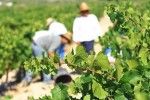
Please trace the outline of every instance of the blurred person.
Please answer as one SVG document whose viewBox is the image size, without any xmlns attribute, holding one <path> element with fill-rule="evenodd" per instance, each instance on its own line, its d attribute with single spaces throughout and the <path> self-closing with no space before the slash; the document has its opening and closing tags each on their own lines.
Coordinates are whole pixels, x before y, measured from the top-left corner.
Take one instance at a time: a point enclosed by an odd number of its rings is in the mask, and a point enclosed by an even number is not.
<svg viewBox="0 0 150 100">
<path fill-rule="evenodd" d="M 89 52 L 93 51 L 94 45 L 94 40 L 98 38 L 98 36 L 100 36 L 101 31 L 99 22 L 96 16 L 95 15 L 90 13 L 90 9 L 88 5 L 84 2 L 83 1 L 80 5 L 80 16 L 76 17 L 73 24 L 73 42 L 74 40 L 77 44 L 81 44 L 85 49 L 87 53 L 91 53 Z"/>
<path fill-rule="evenodd" d="M 61 35 L 68 32 L 67 31 L 67 30 L 64 24 L 57 21 L 53 18 L 51 17 L 49 17 L 46 21 L 46 26 L 48 29 L 50 33 L 52 33 L 57 36 Z M 56 51 L 60 57 L 60 59 L 63 59 L 65 54 L 65 48 L 64 44 L 61 44 L 57 49 Z"/>
<path fill-rule="evenodd" d="M 53 57 L 56 52 L 56 51 L 61 45 L 65 45 L 71 43 L 71 34 L 69 33 L 64 33 L 59 35 L 55 35 L 55 33 L 51 33 L 50 31 L 46 30 L 40 30 L 42 31 L 37 31 L 33 37 L 32 47 L 33 53 L 34 56 L 37 57 L 43 57 L 43 54 L 47 54 L 49 58 L 50 57 Z M 24 77 L 25 85 L 31 84 L 30 83 L 32 80 L 32 73 L 31 71 L 27 71 L 26 74 L 25 79 Z M 46 75 L 48 74 L 43 73 L 42 78 L 45 83 L 49 83 L 51 80 L 51 75 Z"/>
</svg>

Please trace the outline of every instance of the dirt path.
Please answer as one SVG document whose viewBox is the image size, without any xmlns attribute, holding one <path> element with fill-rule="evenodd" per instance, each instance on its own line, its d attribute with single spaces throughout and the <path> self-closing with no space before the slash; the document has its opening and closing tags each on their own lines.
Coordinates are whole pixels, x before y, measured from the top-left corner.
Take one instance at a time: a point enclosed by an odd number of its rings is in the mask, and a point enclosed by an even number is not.
<svg viewBox="0 0 150 100">
<path fill-rule="evenodd" d="M 45 95 L 50 95 L 50 91 L 54 86 L 54 82 L 50 83 L 52 84 L 47 84 L 40 82 L 35 82 L 37 83 L 33 83 L 26 87 L 22 87 L 21 84 L 22 83 L 15 85 L 17 86 L 12 87 L 15 89 L 7 91 L 5 94 L 6 95 L 12 96 L 12 100 L 27 100 L 28 98 L 28 97 L 32 96 L 36 99 Z M 100 26 L 102 30 L 101 37 L 109 30 L 109 27 L 113 27 L 113 25 L 110 20 L 110 18 L 106 15 L 101 18 L 100 19 Z M 102 50 L 102 46 L 98 43 L 96 44 L 95 44 L 94 48 L 97 53 Z M 14 78 L 16 71 L 11 71 L 9 75 L 9 82 L 10 80 L 13 81 L 14 79 Z M 4 82 L 6 76 L 4 75 L 0 80 L 0 85 L 3 81 Z M 72 78 L 74 79 L 79 76 L 77 75 L 72 75 Z M 0 97 L 0 100 L 6 100 L 2 97 Z M 72 45 L 71 48 L 76 46 L 74 45 Z"/>
</svg>

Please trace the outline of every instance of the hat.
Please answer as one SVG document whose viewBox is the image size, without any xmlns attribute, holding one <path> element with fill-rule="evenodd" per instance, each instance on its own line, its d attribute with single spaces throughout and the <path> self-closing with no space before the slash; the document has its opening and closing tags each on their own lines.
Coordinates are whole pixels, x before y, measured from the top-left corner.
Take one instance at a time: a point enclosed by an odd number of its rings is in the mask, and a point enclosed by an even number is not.
<svg viewBox="0 0 150 100">
<path fill-rule="evenodd" d="M 80 4 L 80 11 L 84 11 L 89 10 L 89 5 L 88 7 L 87 3 L 83 2 Z"/>
<path fill-rule="evenodd" d="M 46 21 L 46 26 L 48 26 L 55 20 L 51 17 L 49 17 Z"/>
<path fill-rule="evenodd" d="M 68 32 L 65 34 L 60 35 L 65 38 L 69 41 L 70 44 L 72 39 L 72 34 L 69 32 Z"/>
</svg>

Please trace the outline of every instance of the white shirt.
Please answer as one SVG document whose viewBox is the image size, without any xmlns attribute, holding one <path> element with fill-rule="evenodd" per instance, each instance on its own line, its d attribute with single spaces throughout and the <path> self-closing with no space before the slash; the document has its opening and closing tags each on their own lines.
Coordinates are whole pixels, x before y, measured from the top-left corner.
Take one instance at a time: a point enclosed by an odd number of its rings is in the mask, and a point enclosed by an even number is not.
<svg viewBox="0 0 150 100">
<path fill-rule="evenodd" d="M 39 31 L 35 32 L 35 36 L 34 34 L 33 39 L 34 43 L 37 43 L 35 44 L 41 47 L 46 51 L 49 52 L 53 52 L 60 46 L 61 42 L 60 36 L 57 36 L 52 33 L 48 32 L 50 31 L 44 30 Z"/>
<path fill-rule="evenodd" d="M 49 36 L 51 33 L 49 31 L 45 30 L 41 30 L 36 32 L 35 33 L 33 37 L 34 43 L 36 41 L 41 37 L 45 36 Z"/>
<path fill-rule="evenodd" d="M 49 33 L 52 33 L 56 35 L 61 35 L 67 33 L 67 30 L 64 24 L 60 23 L 60 22 L 55 21 L 51 23 L 48 30 L 51 32 Z"/>
<path fill-rule="evenodd" d="M 99 22 L 97 18 L 94 14 L 90 14 L 87 16 L 81 16 L 77 17 L 74 21 L 73 28 L 73 40 L 76 42 L 81 42 L 94 40 L 99 36 L 100 36 L 101 31 Z"/>
</svg>

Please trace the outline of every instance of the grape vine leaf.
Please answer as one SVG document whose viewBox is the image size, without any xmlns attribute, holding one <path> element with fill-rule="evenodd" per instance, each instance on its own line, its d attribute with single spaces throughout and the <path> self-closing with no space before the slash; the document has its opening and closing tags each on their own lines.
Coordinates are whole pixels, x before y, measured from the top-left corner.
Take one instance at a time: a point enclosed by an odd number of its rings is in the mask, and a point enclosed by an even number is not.
<svg viewBox="0 0 150 100">
<path fill-rule="evenodd" d="M 115 65 L 116 71 L 115 72 L 115 76 L 117 79 L 117 81 L 119 81 L 123 75 L 123 67 L 121 65 L 121 61 L 118 59 L 117 58 Z"/>
<path fill-rule="evenodd" d="M 107 71 L 111 69 L 113 68 L 111 67 L 107 57 L 108 56 L 104 55 L 101 51 L 99 54 L 98 52 L 97 58 L 96 56 L 95 61 L 96 65 L 100 67 L 102 69 L 100 70 Z"/>
<path fill-rule="evenodd" d="M 87 96 L 84 96 L 83 100 L 91 100 L 90 97 L 90 95 L 85 95 Z"/>
<path fill-rule="evenodd" d="M 54 100 L 50 97 L 52 96 L 44 96 L 38 99 L 39 100 Z M 29 100 L 35 100 L 35 99 L 30 97 L 30 98 L 27 99 Z"/>
<path fill-rule="evenodd" d="M 117 94 L 116 96 L 115 94 L 114 100 L 127 100 L 125 96 L 121 94 Z"/>
<path fill-rule="evenodd" d="M 85 50 L 83 46 L 77 46 L 76 51 L 76 55 L 82 57 L 84 59 L 86 59 L 88 55 Z"/>
<path fill-rule="evenodd" d="M 77 93 L 76 89 L 75 84 L 74 82 L 71 82 L 68 87 L 68 93 L 71 94 L 76 94 Z"/>
<path fill-rule="evenodd" d="M 93 55 L 89 55 L 87 59 L 86 60 L 87 66 L 89 67 L 93 67 L 94 61 L 95 56 Z"/>
<path fill-rule="evenodd" d="M 144 73 L 145 77 L 149 78 L 150 80 L 150 71 L 145 71 Z"/>
<path fill-rule="evenodd" d="M 139 57 L 140 57 L 142 62 L 144 65 L 148 65 L 147 59 L 148 55 L 148 51 L 147 53 L 148 49 L 146 48 L 141 48 L 139 53 Z"/>
<path fill-rule="evenodd" d="M 150 95 L 144 92 L 136 92 L 134 93 L 135 95 L 135 99 L 138 100 L 150 100 Z"/>
<path fill-rule="evenodd" d="M 126 62 L 129 67 L 130 71 L 132 69 L 135 69 L 138 65 L 137 61 L 135 60 L 127 60 Z"/>
<path fill-rule="evenodd" d="M 52 92 L 52 99 L 55 100 L 69 100 L 67 89 L 67 87 L 65 85 L 61 84 L 57 85 L 53 88 L 55 89 L 52 89 L 51 94 Z"/>
<path fill-rule="evenodd" d="M 133 32 L 131 35 L 131 37 L 128 41 L 128 45 L 130 49 L 134 49 L 136 46 L 137 45 L 139 44 L 139 37 L 136 33 L 136 36 Z"/>
<path fill-rule="evenodd" d="M 69 63 L 73 63 L 74 59 L 74 57 L 70 52 L 66 57 L 66 61 Z"/>
<path fill-rule="evenodd" d="M 94 80 L 93 81 L 92 87 L 93 95 L 99 99 L 105 99 L 108 95 L 108 94 L 102 87 L 102 85 Z"/>
<path fill-rule="evenodd" d="M 128 83 L 135 85 L 138 81 L 142 80 L 142 76 L 140 75 L 139 75 L 138 71 L 134 70 L 132 70 L 125 72 L 125 73 L 121 79 L 120 80 L 121 82 Z"/>
</svg>

